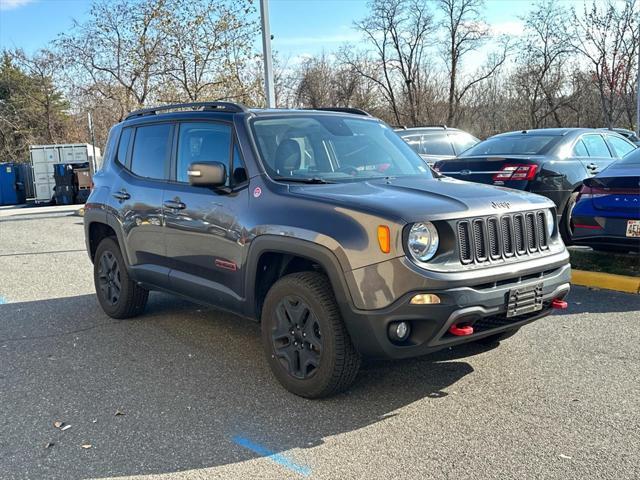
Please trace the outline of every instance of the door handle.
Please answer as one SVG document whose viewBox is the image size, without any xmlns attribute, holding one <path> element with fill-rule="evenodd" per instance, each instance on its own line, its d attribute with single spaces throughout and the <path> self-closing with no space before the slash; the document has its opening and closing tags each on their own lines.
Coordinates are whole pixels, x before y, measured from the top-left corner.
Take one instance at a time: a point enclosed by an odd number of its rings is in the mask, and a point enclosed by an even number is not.
<svg viewBox="0 0 640 480">
<path fill-rule="evenodd" d="M 122 201 L 130 199 L 130 194 L 128 193 L 124 190 L 121 190 L 112 194 L 113 197 L 120 201 Z"/>
<path fill-rule="evenodd" d="M 165 201 L 164 203 L 164 207 L 167 208 L 177 210 L 181 210 L 186 208 L 185 204 L 179 201 Z"/>
<path fill-rule="evenodd" d="M 596 170 L 598 169 L 598 165 L 594 163 L 591 163 L 587 165 L 587 168 L 590 170 Z"/>
</svg>

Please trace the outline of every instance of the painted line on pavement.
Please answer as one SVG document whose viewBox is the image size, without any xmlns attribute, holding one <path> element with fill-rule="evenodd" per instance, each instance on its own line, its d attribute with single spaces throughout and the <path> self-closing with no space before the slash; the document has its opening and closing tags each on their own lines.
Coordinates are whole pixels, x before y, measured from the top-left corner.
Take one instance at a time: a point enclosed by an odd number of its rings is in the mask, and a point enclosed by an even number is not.
<svg viewBox="0 0 640 480">
<path fill-rule="evenodd" d="M 243 437 L 238 436 L 234 436 L 233 440 L 236 444 L 252 451 L 257 454 L 274 462 L 288 469 L 305 477 L 308 477 L 311 473 L 311 468 L 299 465 L 286 458 L 284 455 L 273 452 L 261 445 L 255 443 Z"/>
</svg>

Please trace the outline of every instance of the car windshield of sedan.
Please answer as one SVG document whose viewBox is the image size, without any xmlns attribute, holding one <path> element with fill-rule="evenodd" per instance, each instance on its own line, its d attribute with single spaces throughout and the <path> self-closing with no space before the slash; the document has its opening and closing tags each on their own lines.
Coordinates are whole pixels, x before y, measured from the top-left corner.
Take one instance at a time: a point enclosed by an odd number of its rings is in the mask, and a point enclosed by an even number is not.
<svg viewBox="0 0 640 480">
<path fill-rule="evenodd" d="M 252 121 L 251 125 L 260 155 L 267 173 L 276 180 L 312 183 L 323 183 L 346 182 L 403 176 L 420 176 L 432 179 L 431 171 L 421 158 L 389 127 L 383 123 L 369 119 L 352 118 L 344 116 L 321 114 L 308 114 L 303 115 L 257 118 Z"/>
<path fill-rule="evenodd" d="M 482 155 L 534 155 L 541 154 L 551 142 L 559 138 L 558 136 L 535 135 L 529 135 L 524 134 L 520 135 L 513 135 L 490 138 L 470 148 L 463 153 L 463 157 Z"/>
</svg>

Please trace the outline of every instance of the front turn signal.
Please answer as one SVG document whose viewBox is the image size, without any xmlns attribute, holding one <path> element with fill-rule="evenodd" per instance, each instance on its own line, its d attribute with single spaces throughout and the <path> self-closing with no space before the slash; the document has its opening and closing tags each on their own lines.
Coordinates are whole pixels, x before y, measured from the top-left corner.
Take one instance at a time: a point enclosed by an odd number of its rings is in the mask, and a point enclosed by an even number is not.
<svg viewBox="0 0 640 480">
<path fill-rule="evenodd" d="M 380 250 L 385 254 L 390 252 L 390 230 L 388 226 L 384 225 L 379 225 L 377 231 L 378 241 Z"/>
</svg>

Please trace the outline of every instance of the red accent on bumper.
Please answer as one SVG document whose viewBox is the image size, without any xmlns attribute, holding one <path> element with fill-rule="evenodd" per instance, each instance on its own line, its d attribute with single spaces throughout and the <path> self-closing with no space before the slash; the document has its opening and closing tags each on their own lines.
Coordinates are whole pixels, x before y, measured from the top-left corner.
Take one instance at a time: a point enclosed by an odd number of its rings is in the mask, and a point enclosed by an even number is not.
<svg viewBox="0 0 640 480">
<path fill-rule="evenodd" d="M 472 326 L 464 326 L 460 327 L 456 325 L 452 325 L 449 330 L 449 333 L 456 336 L 467 336 L 473 334 L 474 330 Z"/>
<path fill-rule="evenodd" d="M 554 299 L 551 303 L 552 308 L 557 309 L 563 309 L 563 310 L 568 308 L 568 304 L 566 301 L 559 299 Z"/>
</svg>

